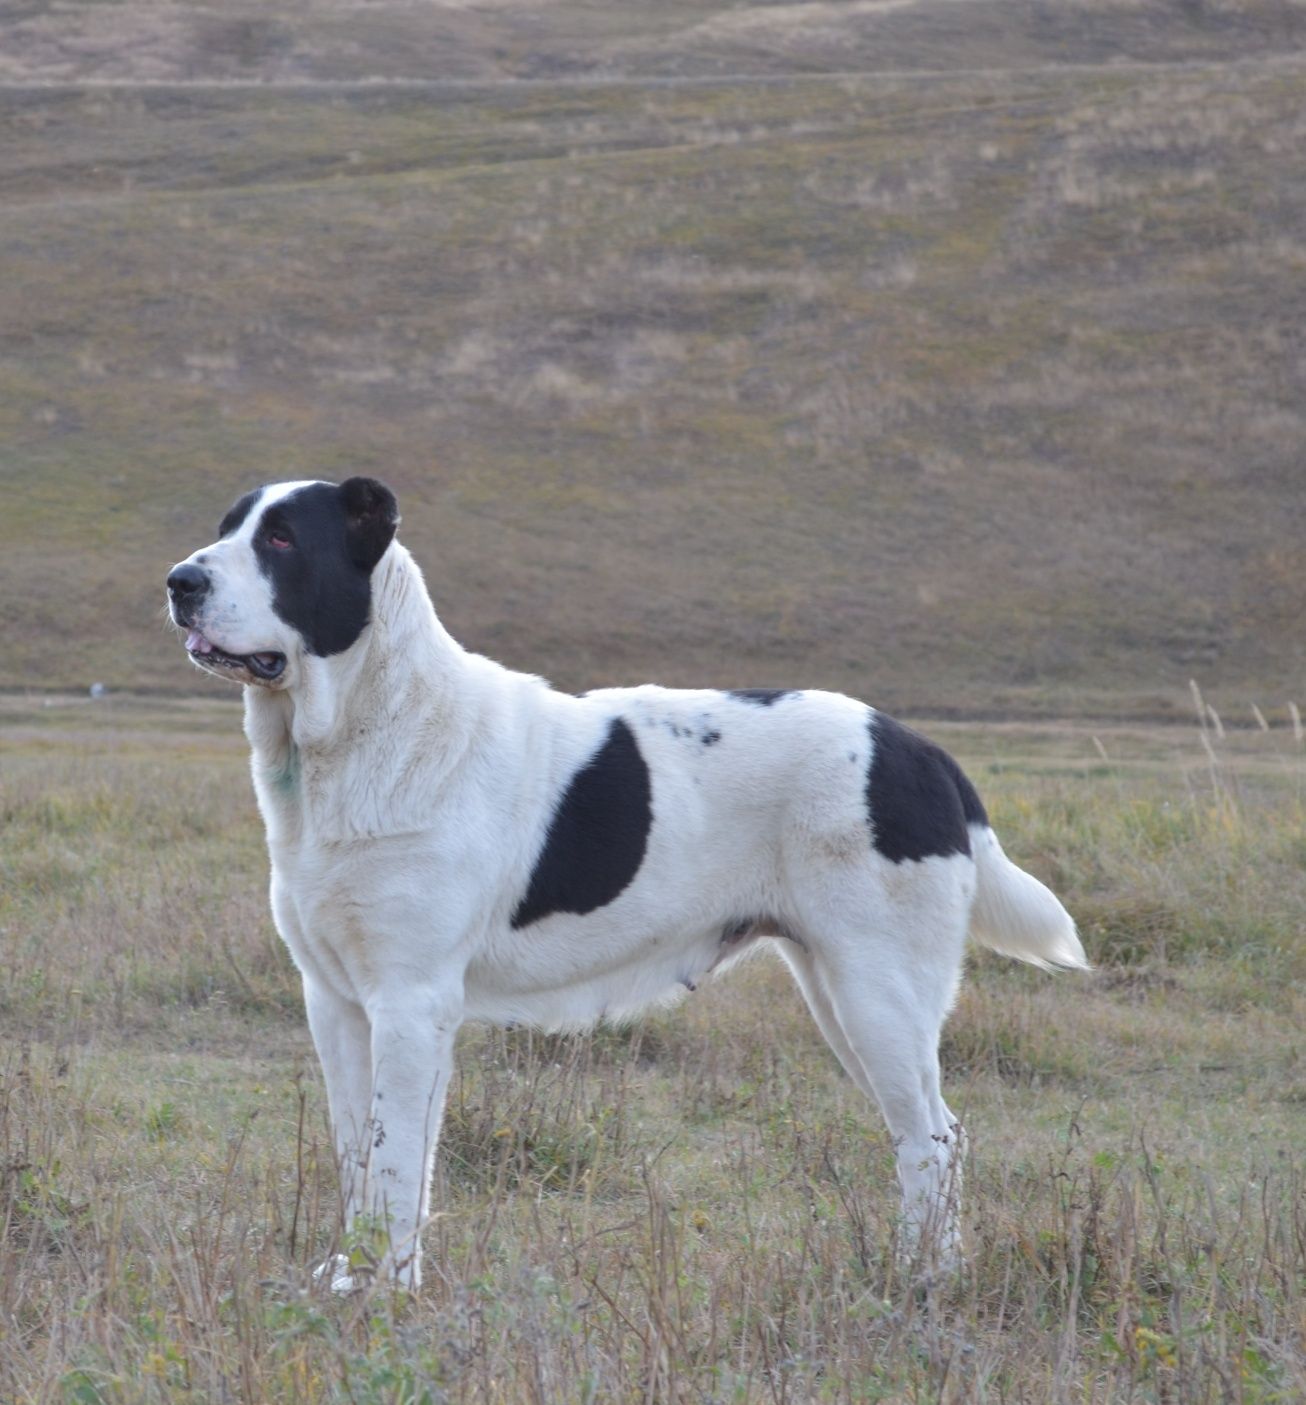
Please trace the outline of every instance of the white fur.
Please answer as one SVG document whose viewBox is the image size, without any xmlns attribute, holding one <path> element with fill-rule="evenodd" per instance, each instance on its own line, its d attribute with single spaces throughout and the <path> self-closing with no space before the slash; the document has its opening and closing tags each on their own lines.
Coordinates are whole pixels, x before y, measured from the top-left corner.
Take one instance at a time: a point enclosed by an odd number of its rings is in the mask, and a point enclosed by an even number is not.
<svg viewBox="0 0 1306 1405">
<path fill-rule="evenodd" d="M 810 691 L 767 708 L 714 691 L 675 691 L 651 686 L 572 697 L 460 648 L 438 622 L 416 563 L 395 541 L 373 571 L 372 621 L 352 648 L 330 658 L 313 657 L 275 613 L 249 544 L 261 509 L 274 489 L 236 534 L 195 555 L 216 581 L 201 627 L 212 642 L 235 653 L 278 649 L 289 661 L 277 684 L 244 690 L 254 785 L 268 833 L 273 917 L 302 974 L 308 1018 L 324 1072 L 349 1215 L 382 1215 L 391 1235 L 385 1271 L 416 1286 L 433 1157 L 460 1024 L 469 1019 L 577 1027 L 686 991 L 749 943 L 722 943 L 723 921 L 766 916 L 787 936 L 763 931 L 788 962 L 826 1039 L 858 1087 L 880 1104 L 896 1142 L 906 1226 L 943 1260 L 956 1258 L 960 1126 L 939 1093 L 937 1036 L 956 993 L 966 935 L 1035 964 L 1085 965 L 1072 920 L 1046 888 L 1011 864 L 988 828 L 972 827 L 973 854 L 890 863 L 871 847 L 867 822 L 868 708 L 844 696 Z M 510 926 L 565 786 L 601 743 L 616 712 L 628 722 L 651 774 L 654 821 L 641 869 L 615 901 L 585 916 L 553 914 L 519 931 Z M 350 1273 L 330 1264 L 323 1270 L 338 1289 L 353 1286 Z M 721 732 L 719 744 L 702 744 L 705 728 Z"/>
</svg>

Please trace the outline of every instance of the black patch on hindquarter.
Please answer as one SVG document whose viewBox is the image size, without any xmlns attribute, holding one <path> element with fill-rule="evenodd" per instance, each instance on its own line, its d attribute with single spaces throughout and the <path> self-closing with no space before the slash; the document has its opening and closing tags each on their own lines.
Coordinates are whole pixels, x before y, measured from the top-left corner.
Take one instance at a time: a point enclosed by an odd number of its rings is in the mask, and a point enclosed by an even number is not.
<svg viewBox="0 0 1306 1405">
<path fill-rule="evenodd" d="M 371 606 L 371 573 L 394 535 L 399 519 L 396 501 L 388 489 L 373 479 L 353 478 L 338 486 L 326 483 L 311 483 L 266 507 L 253 534 L 253 548 L 261 570 L 273 586 L 272 606 L 277 616 L 301 634 L 310 653 L 328 657 L 351 647 L 369 622 Z M 224 520 L 224 528 L 238 511 L 242 514 L 228 530 L 234 530 L 250 511 L 243 497 Z M 289 539 L 290 546 L 273 546 L 277 537 Z"/>
<path fill-rule="evenodd" d="M 511 926 L 517 930 L 553 913 L 587 914 L 614 901 L 636 876 L 644 857 L 652 821 L 650 774 L 632 732 L 622 719 L 613 719 L 605 742 L 573 777 L 554 814 L 525 895 L 512 915 Z"/>
<path fill-rule="evenodd" d="M 796 695 L 793 689 L 732 689 L 727 691 L 730 697 L 759 706 L 771 706 L 783 698 Z"/>
<path fill-rule="evenodd" d="M 885 714 L 874 711 L 869 720 L 872 748 L 866 792 L 868 814 L 875 850 L 894 863 L 957 853 L 970 854 L 968 824 L 988 824 L 986 812 L 975 790 L 952 757 L 934 743 Z"/>
</svg>

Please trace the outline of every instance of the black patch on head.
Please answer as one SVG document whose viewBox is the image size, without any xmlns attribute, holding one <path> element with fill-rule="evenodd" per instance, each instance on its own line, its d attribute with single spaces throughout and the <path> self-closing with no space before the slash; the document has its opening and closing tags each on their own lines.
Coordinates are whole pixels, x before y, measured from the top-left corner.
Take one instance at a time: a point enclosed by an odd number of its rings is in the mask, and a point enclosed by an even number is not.
<svg viewBox="0 0 1306 1405">
<path fill-rule="evenodd" d="M 219 527 L 219 538 L 223 538 L 235 532 L 242 525 L 263 490 L 255 489 L 245 494 L 234 503 L 223 518 Z"/>
<path fill-rule="evenodd" d="M 759 706 L 772 706 L 779 700 L 786 697 L 797 695 L 794 689 L 732 689 L 727 691 L 730 697 Z"/>
<path fill-rule="evenodd" d="M 380 560 L 393 538 L 400 520 L 396 500 L 392 492 L 377 480 L 365 477 L 353 477 L 341 484 L 339 490 L 346 514 L 346 538 L 351 559 L 357 567 L 370 573 Z"/>
<path fill-rule="evenodd" d="M 253 547 L 262 572 L 273 585 L 273 612 L 302 635 L 309 653 L 328 657 L 352 646 L 369 622 L 371 609 L 371 573 L 393 536 L 399 520 L 394 494 L 374 480 L 354 478 L 339 486 L 325 483 L 310 484 L 269 505 L 262 514 L 253 536 Z"/>
<path fill-rule="evenodd" d="M 957 853 L 970 854 L 969 823 L 988 824 L 986 812 L 975 790 L 952 757 L 934 743 L 885 714 L 873 712 L 868 723 L 873 747 L 865 794 L 875 850 L 894 863 Z"/>
<path fill-rule="evenodd" d="M 516 930 L 553 913 L 587 914 L 614 901 L 635 877 L 643 860 L 652 823 L 651 784 L 648 770 L 631 729 L 619 717 L 612 722 L 605 742 L 573 777 L 556 810 L 525 894 L 512 916 L 511 925 Z"/>
</svg>

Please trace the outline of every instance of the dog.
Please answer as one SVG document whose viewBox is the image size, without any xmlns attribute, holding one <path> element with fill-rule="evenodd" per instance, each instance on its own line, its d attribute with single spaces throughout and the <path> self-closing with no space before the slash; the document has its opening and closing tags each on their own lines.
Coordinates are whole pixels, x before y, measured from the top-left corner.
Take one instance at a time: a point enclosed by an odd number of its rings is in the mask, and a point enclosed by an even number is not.
<svg viewBox="0 0 1306 1405">
<path fill-rule="evenodd" d="M 1050 890 L 1006 858 L 975 789 L 947 752 L 889 716 L 847 696 L 814 690 L 605 688 L 574 696 L 464 649 L 441 627 L 417 563 L 395 537 L 400 517 L 394 493 L 373 478 L 270 484 L 243 495 L 221 521 L 217 540 L 175 565 L 166 582 L 170 612 L 197 667 L 242 685 L 254 787 L 268 835 L 273 918 L 301 973 L 307 1017 L 324 1074 L 347 1223 L 362 1214 L 386 1230 L 377 1275 L 416 1289 L 432 1168 L 458 1028 L 467 1020 L 575 1029 L 686 993 L 763 940 L 785 959 L 824 1038 L 857 1087 L 880 1106 L 895 1143 L 906 1241 L 946 1267 L 962 1253 L 957 1202 L 963 1131 L 940 1094 L 938 1034 L 957 992 L 966 938 L 1040 967 L 1088 968 L 1073 920 Z M 339 1256 L 319 1270 L 342 1293 L 360 1282 Z"/>
</svg>

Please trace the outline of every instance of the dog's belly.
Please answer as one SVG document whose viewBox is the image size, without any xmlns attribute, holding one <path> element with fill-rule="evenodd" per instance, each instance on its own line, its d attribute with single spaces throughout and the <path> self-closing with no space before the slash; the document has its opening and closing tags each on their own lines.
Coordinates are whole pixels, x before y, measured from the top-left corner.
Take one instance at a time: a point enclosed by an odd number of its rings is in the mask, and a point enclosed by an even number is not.
<svg viewBox="0 0 1306 1405">
<path fill-rule="evenodd" d="M 622 1019 L 654 1004 L 668 1003 L 694 990 L 710 971 L 741 954 L 763 930 L 747 930 L 723 939 L 723 925 L 715 924 L 709 930 L 695 929 L 682 934 L 651 933 L 623 958 L 582 975 L 551 982 L 538 970 L 529 978 L 518 968 L 488 960 L 475 961 L 467 970 L 464 991 L 466 1019 L 500 1024 L 528 1024 L 547 1029 L 584 1027 L 604 1019 Z M 572 947 L 571 933 L 554 936 Z"/>
</svg>

